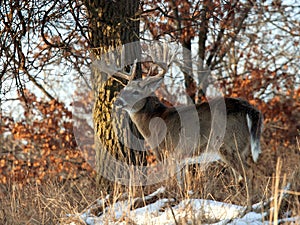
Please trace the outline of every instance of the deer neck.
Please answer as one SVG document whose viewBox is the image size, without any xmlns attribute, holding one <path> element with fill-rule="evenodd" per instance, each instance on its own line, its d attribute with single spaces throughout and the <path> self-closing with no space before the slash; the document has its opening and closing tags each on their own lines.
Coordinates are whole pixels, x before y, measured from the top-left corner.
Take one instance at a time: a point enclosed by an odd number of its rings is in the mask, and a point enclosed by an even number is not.
<svg viewBox="0 0 300 225">
<path fill-rule="evenodd" d="M 152 118 L 159 117 L 161 117 L 168 108 L 167 106 L 160 102 L 158 98 L 154 96 L 149 96 L 151 97 L 147 97 L 144 106 L 138 111 L 130 115 L 132 121 L 134 122 L 138 129 L 145 139 L 147 139 L 147 137 L 150 137 L 151 133 L 149 129 L 149 124 Z"/>
</svg>

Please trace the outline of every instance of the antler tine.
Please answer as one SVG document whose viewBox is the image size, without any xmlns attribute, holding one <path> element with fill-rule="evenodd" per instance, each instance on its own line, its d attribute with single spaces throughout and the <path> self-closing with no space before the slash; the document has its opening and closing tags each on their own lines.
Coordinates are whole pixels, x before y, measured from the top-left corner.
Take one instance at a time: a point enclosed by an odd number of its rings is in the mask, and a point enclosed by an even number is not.
<svg viewBox="0 0 300 225">
<path fill-rule="evenodd" d="M 95 60 L 92 65 L 96 68 L 100 69 L 103 72 L 107 73 L 108 75 L 112 75 L 114 73 L 115 69 L 113 68 L 111 67 L 113 66 L 108 66 L 108 64 L 103 60 Z"/>
<path fill-rule="evenodd" d="M 159 66 L 162 70 L 162 71 L 157 74 L 157 77 L 162 77 L 166 74 L 168 69 L 168 65 L 166 63 L 160 62 L 154 62 L 155 64 Z"/>
<path fill-rule="evenodd" d="M 164 41 L 163 46 L 163 61 L 167 63 L 168 65 L 169 53 L 169 47 Z"/>
<path fill-rule="evenodd" d="M 134 64 L 130 72 L 131 73 L 128 73 L 120 71 L 122 69 L 117 67 L 115 64 L 111 64 L 109 65 L 104 59 L 102 60 L 96 60 L 96 61 L 92 63 L 103 72 L 109 74 L 107 75 L 112 76 L 116 78 L 121 78 L 130 81 L 135 78 L 137 65 L 137 60 L 134 61 Z"/>
<path fill-rule="evenodd" d="M 136 75 L 137 62 L 137 58 L 135 61 L 134 59 L 134 63 L 133 66 L 130 71 L 130 73 L 123 72 L 119 71 L 115 72 L 112 76 L 121 78 L 129 81 L 133 80 Z"/>
<path fill-rule="evenodd" d="M 163 43 L 163 46 L 160 45 L 160 43 L 158 44 L 159 49 L 155 49 L 155 50 L 150 52 L 150 54 L 149 54 L 152 60 L 153 64 L 157 65 L 158 66 L 163 70 L 156 75 L 156 76 L 161 77 L 163 77 L 166 73 L 172 62 L 175 62 L 175 58 L 177 54 L 178 50 L 177 48 L 174 54 L 170 54 L 170 49 L 167 43 Z M 159 61 L 154 59 L 158 57 L 161 60 Z M 158 51 L 159 55 L 155 55 Z M 153 48 L 154 48 L 158 47 L 154 45 Z"/>
</svg>

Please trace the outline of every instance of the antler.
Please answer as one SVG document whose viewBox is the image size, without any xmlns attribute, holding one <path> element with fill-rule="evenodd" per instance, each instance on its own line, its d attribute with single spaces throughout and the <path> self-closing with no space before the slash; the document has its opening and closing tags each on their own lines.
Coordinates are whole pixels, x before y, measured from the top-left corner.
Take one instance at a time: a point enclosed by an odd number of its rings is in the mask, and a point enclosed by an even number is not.
<svg viewBox="0 0 300 225">
<path fill-rule="evenodd" d="M 112 76 L 114 77 L 118 77 L 129 81 L 133 80 L 136 75 L 137 62 L 137 58 L 136 61 L 135 59 L 132 67 L 129 73 L 123 72 L 124 71 L 119 71 L 115 72 Z"/>
<path fill-rule="evenodd" d="M 104 72 L 110 76 L 111 76 L 114 78 L 121 78 L 129 81 L 133 80 L 136 74 L 137 62 L 137 60 L 135 60 L 131 69 L 129 73 L 122 71 L 123 68 L 122 67 L 118 68 L 116 65 L 114 58 L 110 55 L 109 57 L 108 55 L 108 60 L 103 59 L 101 60 L 96 60 L 94 63 L 94 65 L 98 67 L 102 72 Z M 108 62 L 111 62 L 111 64 L 106 63 Z"/>
<path fill-rule="evenodd" d="M 163 77 L 166 73 L 172 62 L 176 61 L 174 60 L 177 54 L 177 48 L 173 54 L 170 54 L 170 49 L 167 43 L 163 43 L 163 46 L 161 46 L 159 42 L 156 43 L 160 46 L 157 47 L 157 45 L 154 45 L 151 47 L 149 55 L 152 60 L 153 64 L 159 66 L 161 69 L 161 71 L 155 76 L 159 77 Z"/>
<path fill-rule="evenodd" d="M 129 73 L 124 72 L 124 67 L 123 63 L 125 62 L 125 55 L 124 46 L 118 52 L 114 51 L 110 51 L 100 60 L 96 60 L 93 64 L 99 68 L 102 71 L 106 73 L 114 78 L 121 78 L 129 81 L 133 80 L 136 75 L 137 63 L 137 59 L 135 59 L 132 67 Z M 148 48 L 148 55 L 151 59 L 152 63 L 162 69 L 157 73 L 156 77 L 163 77 L 167 72 L 172 62 L 175 62 L 175 58 L 178 52 L 178 48 L 174 51 L 170 50 L 170 48 L 167 43 L 162 43 L 156 42 Z M 118 61 L 120 61 L 121 66 L 118 67 L 116 63 Z M 154 70 L 151 68 L 150 72 Z M 118 53 L 121 51 L 121 54 Z"/>
</svg>

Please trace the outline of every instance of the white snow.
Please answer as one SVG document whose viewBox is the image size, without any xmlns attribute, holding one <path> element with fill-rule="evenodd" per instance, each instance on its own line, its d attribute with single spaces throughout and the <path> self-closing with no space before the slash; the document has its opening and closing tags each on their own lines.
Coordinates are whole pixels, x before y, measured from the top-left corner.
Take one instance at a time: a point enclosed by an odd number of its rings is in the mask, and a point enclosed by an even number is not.
<svg viewBox="0 0 300 225">
<path fill-rule="evenodd" d="M 199 199 L 186 199 L 176 204 L 174 199 L 170 199 L 164 198 L 156 200 L 155 202 L 141 208 L 131 209 L 134 202 L 138 200 L 146 201 L 158 197 L 158 195 L 164 192 L 165 188 L 161 187 L 156 191 L 142 199 L 138 198 L 122 201 L 118 201 L 111 205 L 106 207 L 102 215 L 98 216 L 92 215 L 89 210 L 88 210 L 80 215 L 81 219 L 88 225 L 100 225 L 104 224 L 121 225 L 129 224 L 148 225 L 167 225 L 186 224 L 199 224 L 228 225 L 269 225 L 267 212 L 262 213 L 260 209 L 262 206 L 261 202 L 256 204 L 251 207 L 260 213 L 252 211 L 244 214 L 246 207 L 209 200 Z M 294 222 L 294 224 L 300 223 L 300 216 L 292 218 L 282 219 L 278 222 Z"/>
</svg>

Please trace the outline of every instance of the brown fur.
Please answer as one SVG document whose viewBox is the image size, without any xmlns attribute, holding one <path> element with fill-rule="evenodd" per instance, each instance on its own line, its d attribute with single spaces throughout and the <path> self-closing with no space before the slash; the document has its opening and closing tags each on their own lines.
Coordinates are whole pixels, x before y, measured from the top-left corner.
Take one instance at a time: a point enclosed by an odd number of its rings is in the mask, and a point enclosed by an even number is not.
<svg viewBox="0 0 300 225">
<path fill-rule="evenodd" d="M 184 154 L 192 149 L 194 154 L 198 155 L 206 151 L 217 153 L 222 160 L 241 175 L 245 178 L 245 172 L 249 170 L 249 179 L 252 180 L 253 172 L 250 168 L 250 164 L 257 160 L 260 150 L 260 138 L 262 126 L 262 116 L 260 112 L 246 101 L 238 98 L 218 98 L 209 103 L 205 102 L 201 104 L 195 105 L 176 107 L 168 107 L 159 101 L 158 97 L 149 95 L 155 91 L 159 84 L 160 79 L 150 77 L 142 81 L 131 81 L 123 90 L 116 104 L 121 106 L 128 111 L 132 120 L 136 125 L 138 129 L 148 143 L 152 148 L 159 162 L 167 158 L 166 152 L 171 152 L 173 153 L 180 140 L 180 135 L 188 133 L 188 129 L 194 125 L 196 121 L 186 119 L 187 124 L 181 124 L 181 115 L 185 118 L 196 118 L 191 116 L 195 111 L 199 119 L 200 133 L 198 139 L 193 139 L 193 132 L 183 137 L 186 143 L 179 151 Z M 216 136 L 217 140 L 221 143 L 214 148 L 214 143 L 210 143 L 211 132 L 219 132 L 211 130 L 211 106 L 219 113 L 224 114 L 221 107 L 223 100 L 226 108 L 226 125 L 224 138 Z M 190 140 L 197 140 L 194 143 L 189 143 Z M 251 144 L 255 146 L 251 150 Z M 184 126 L 187 130 L 182 130 Z M 156 143 L 161 139 L 161 143 Z M 251 180 L 249 184 L 251 190 Z M 256 156 L 251 153 L 255 152 Z"/>
</svg>

